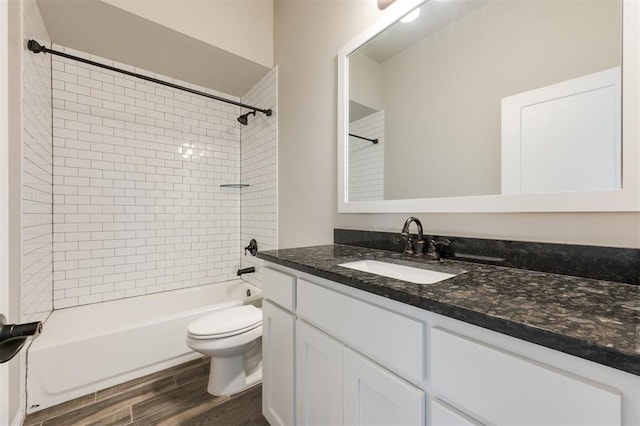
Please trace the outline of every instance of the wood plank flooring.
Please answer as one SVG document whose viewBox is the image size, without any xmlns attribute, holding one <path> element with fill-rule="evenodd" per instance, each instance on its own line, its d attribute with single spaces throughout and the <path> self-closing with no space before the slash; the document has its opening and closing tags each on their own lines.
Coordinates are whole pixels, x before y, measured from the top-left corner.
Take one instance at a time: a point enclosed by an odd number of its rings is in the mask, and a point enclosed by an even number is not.
<svg viewBox="0 0 640 426">
<path fill-rule="evenodd" d="M 52 426 L 91 425 L 109 426 L 132 425 L 140 426 L 171 425 L 181 425 L 268 426 L 266 419 L 262 416 L 261 395 L 261 384 L 231 397 L 214 397 L 206 392 L 209 372 L 209 359 L 202 358 L 197 360 L 165 370 L 78 398 L 74 400 L 28 415 L 23 426 Z"/>
</svg>

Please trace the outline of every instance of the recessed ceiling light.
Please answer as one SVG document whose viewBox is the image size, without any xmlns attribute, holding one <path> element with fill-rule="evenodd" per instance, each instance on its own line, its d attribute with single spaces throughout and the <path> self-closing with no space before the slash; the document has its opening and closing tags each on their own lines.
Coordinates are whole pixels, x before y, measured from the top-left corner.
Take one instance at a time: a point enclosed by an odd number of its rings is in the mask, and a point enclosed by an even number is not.
<svg viewBox="0 0 640 426">
<path fill-rule="evenodd" d="M 416 8 L 408 14 L 403 17 L 400 21 L 400 22 L 404 23 L 408 23 L 413 21 L 419 16 L 420 12 L 420 8 Z"/>
</svg>

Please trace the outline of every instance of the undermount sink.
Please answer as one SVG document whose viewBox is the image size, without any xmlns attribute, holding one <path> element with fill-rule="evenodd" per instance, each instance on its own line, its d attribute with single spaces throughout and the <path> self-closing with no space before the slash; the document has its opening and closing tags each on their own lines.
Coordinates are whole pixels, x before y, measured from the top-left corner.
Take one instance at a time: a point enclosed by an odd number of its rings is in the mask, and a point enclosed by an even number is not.
<svg viewBox="0 0 640 426">
<path fill-rule="evenodd" d="M 449 273 L 442 272 L 419 268 L 404 265 L 374 260 L 362 260 L 358 261 L 344 263 L 337 265 L 344 267 L 374 274 L 418 284 L 431 284 L 451 278 L 457 275 Z"/>
</svg>

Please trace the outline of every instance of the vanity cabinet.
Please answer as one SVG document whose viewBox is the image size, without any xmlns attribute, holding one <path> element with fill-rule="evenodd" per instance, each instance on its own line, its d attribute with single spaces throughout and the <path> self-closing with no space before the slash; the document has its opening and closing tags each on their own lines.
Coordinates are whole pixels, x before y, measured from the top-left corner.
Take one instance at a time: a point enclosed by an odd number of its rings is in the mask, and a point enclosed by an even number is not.
<svg viewBox="0 0 640 426">
<path fill-rule="evenodd" d="M 302 320 L 298 319 L 296 323 L 297 356 L 296 373 L 296 419 L 298 425 L 335 425 L 344 424 L 359 425 L 382 424 L 386 425 L 407 424 L 424 424 L 424 392 L 377 364 L 351 349 Z"/>
<path fill-rule="evenodd" d="M 296 420 L 298 425 L 338 425 L 342 423 L 343 394 L 343 357 L 344 345 L 331 337 L 301 320 L 296 321 L 296 398 Z"/>
<path fill-rule="evenodd" d="M 344 377 L 343 381 L 344 403 L 344 424 L 357 425 L 370 425 L 374 424 L 387 425 L 425 425 L 425 393 L 420 389 L 412 385 L 375 363 L 347 347 L 344 352 Z"/>
<path fill-rule="evenodd" d="M 294 424 L 294 408 L 293 404 L 294 398 L 294 340 L 295 316 L 267 300 L 262 304 L 263 320 L 262 355 L 263 359 L 263 389 L 262 398 L 263 414 L 272 426 L 288 426 Z"/>
<path fill-rule="evenodd" d="M 294 424 L 288 420 L 294 417 L 298 425 L 376 424 L 425 424 L 425 392 L 392 372 L 398 371 L 419 381 L 423 374 L 424 324 L 420 322 L 340 294 L 306 280 L 265 267 L 263 314 L 263 414 L 272 425 Z M 390 326 L 392 331 L 382 336 L 375 331 Z M 295 364 L 291 359 L 291 342 L 295 342 Z M 285 304 L 293 311 L 283 309 Z"/>
<path fill-rule="evenodd" d="M 640 377 L 382 297 L 278 265 L 269 266 L 264 288 L 265 308 L 263 411 L 270 424 L 304 424 L 351 424 L 462 425 L 466 426 L 536 424 L 573 425 L 640 425 Z M 272 295 L 270 288 L 278 288 L 278 279 L 289 289 L 283 296 L 281 287 Z M 273 302 L 272 297 L 290 303 L 291 311 Z M 275 337 L 279 343 L 269 341 Z"/>
</svg>

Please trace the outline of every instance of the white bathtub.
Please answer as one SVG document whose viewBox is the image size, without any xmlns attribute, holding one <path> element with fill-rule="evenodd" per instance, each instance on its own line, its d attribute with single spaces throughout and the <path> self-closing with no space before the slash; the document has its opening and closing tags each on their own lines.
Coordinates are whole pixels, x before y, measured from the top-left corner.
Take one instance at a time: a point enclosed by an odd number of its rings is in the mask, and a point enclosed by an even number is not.
<svg viewBox="0 0 640 426">
<path fill-rule="evenodd" d="M 187 325 L 195 319 L 217 309 L 249 303 L 258 303 L 262 296 L 261 289 L 240 280 L 234 280 L 210 285 L 58 310 L 54 311 L 46 321 L 41 336 L 35 340 L 28 351 L 27 382 L 27 412 L 31 413 L 72 399 L 77 397 L 182 363 L 201 356 L 185 345 Z M 247 298 L 247 289 L 252 294 Z"/>
</svg>

